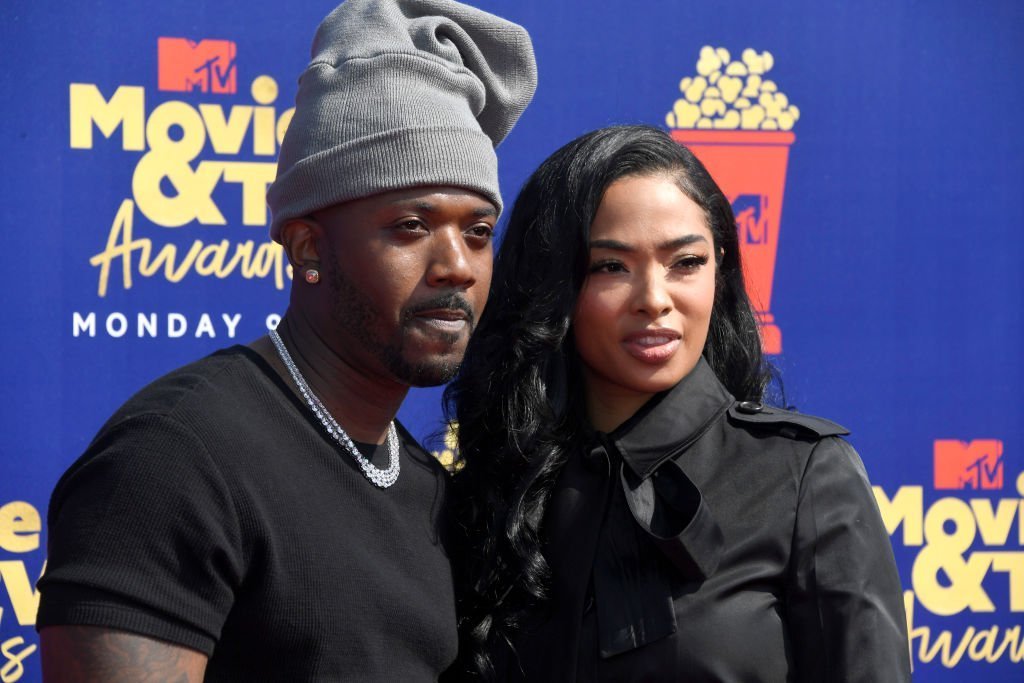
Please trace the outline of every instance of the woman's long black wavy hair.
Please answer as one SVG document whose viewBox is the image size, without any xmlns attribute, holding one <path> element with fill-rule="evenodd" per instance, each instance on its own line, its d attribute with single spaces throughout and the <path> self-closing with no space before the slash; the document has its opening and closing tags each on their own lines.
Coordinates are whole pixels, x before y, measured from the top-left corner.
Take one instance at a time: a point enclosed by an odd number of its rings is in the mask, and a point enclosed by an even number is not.
<svg viewBox="0 0 1024 683">
<path fill-rule="evenodd" d="M 449 418 L 457 421 L 462 470 L 454 479 L 452 509 L 457 530 L 455 568 L 460 614 L 460 659 L 465 671 L 489 680 L 493 672 L 491 656 L 502 649 L 526 609 L 544 600 L 549 568 L 542 551 L 544 514 L 557 477 L 575 443 L 586 429 L 581 376 L 570 332 L 576 302 L 588 272 L 590 227 L 607 186 L 622 177 L 661 175 L 673 178 L 682 192 L 702 208 L 714 240 L 717 264 L 715 296 L 704 356 L 724 386 L 739 400 L 760 400 L 770 377 L 763 359 L 756 321 L 744 287 L 737 234 L 731 205 L 696 156 L 658 129 L 644 126 L 615 126 L 591 132 L 565 145 L 545 161 L 526 182 L 514 206 L 495 264 L 488 304 L 472 337 L 459 375 L 445 393 Z"/>
</svg>

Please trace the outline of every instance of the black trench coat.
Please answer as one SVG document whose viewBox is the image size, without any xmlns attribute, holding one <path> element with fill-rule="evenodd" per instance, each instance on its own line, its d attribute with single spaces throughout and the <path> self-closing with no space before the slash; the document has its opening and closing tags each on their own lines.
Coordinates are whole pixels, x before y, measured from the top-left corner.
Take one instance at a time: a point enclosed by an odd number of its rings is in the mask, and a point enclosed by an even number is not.
<svg viewBox="0 0 1024 683">
<path fill-rule="evenodd" d="M 674 389 L 650 401 L 639 413 L 611 434 L 600 434 L 567 463 L 557 483 L 545 521 L 546 553 L 553 571 L 552 598 L 513 640 L 514 651 L 497 653 L 510 680 L 541 681 L 749 682 L 910 681 L 910 670 L 904 608 L 893 553 L 859 455 L 839 436 L 848 432 L 827 420 L 734 400 L 703 361 Z"/>
</svg>

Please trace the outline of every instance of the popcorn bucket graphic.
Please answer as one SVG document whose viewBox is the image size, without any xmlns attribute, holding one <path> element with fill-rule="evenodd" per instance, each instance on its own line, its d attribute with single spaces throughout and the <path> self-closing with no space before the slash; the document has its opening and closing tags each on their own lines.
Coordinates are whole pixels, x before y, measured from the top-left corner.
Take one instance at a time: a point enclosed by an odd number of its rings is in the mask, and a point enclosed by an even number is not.
<svg viewBox="0 0 1024 683">
<path fill-rule="evenodd" d="M 782 208 L 789 148 L 796 138 L 792 131 L 675 129 L 671 131 L 672 138 L 689 148 L 701 161 L 725 193 L 732 205 L 736 218 L 744 276 L 748 293 L 761 325 L 762 344 L 765 354 L 779 354 L 782 350 L 782 333 L 770 311 L 775 263 L 780 233 Z"/>
<path fill-rule="evenodd" d="M 801 114 L 774 81 L 764 77 L 774 64 L 774 58 L 770 52 L 745 48 L 736 60 L 725 47 L 702 46 L 695 68 L 696 76 L 682 78 L 679 85 L 680 95 L 664 118 L 673 139 L 689 148 L 702 162 L 728 197 L 735 214 L 747 293 L 758 315 L 764 353 L 779 354 L 782 350 L 782 334 L 770 309 L 789 148 L 795 139 L 792 129 Z"/>
</svg>

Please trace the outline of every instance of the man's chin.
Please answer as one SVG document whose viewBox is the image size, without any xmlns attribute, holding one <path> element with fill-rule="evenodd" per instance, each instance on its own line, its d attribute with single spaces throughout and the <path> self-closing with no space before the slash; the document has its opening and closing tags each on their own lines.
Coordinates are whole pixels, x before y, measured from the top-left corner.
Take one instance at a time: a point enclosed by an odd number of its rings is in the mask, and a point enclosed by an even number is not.
<svg viewBox="0 0 1024 683">
<path fill-rule="evenodd" d="M 461 349 L 458 353 L 454 353 L 407 360 L 403 363 L 401 368 L 394 368 L 396 375 L 404 382 L 413 387 L 431 387 L 445 384 L 455 377 L 461 364 L 463 355 Z"/>
<path fill-rule="evenodd" d="M 458 369 L 458 365 L 437 368 L 439 367 L 420 368 L 409 377 L 405 378 L 409 386 L 419 388 L 440 386 L 445 384 L 453 379 L 457 373 Z"/>
</svg>

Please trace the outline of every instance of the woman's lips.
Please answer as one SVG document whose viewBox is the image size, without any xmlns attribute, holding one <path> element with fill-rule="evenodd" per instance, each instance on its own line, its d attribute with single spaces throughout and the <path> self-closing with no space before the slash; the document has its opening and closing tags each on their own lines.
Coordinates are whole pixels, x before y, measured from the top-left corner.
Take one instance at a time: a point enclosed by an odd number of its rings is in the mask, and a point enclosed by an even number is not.
<svg viewBox="0 0 1024 683">
<path fill-rule="evenodd" d="M 657 364 L 668 360 L 679 348 L 681 337 L 679 333 L 669 330 L 650 330 L 628 335 L 622 342 L 623 346 L 628 353 L 636 359 L 646 363 Z"/>
</svg>

